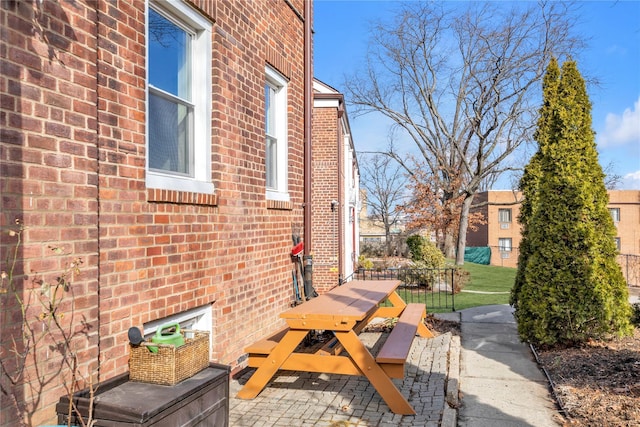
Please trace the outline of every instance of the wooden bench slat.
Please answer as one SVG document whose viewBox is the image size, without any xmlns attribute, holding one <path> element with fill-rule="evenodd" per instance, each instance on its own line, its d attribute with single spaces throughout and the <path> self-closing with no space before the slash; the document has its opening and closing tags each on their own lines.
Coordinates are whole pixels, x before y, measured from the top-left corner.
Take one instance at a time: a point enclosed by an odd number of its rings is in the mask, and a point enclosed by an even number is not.
<svg viewBox="0 0 640 427">
<path fill-rule="evenodd" d="M 404 364 L 407 358 L 414 338 L 418 329 L 418 324 L 424 319 L 426 312 L 425 304 L 411 303 L 406 306 L 399 318 L 397 323 L 394 327 L 377 355 L 376 360 L 379 363 L 387 363 Z"/>
<path fill-rule="evenodd" d="M 264 339 L 258 341 L 245 348 L 244 351 L 249 354 L 260 354 L 269 355 L 273 349 L 281 340 L 287 332 L 288 332 L 289 328 L 285 328 L 281 330 Z"/>
</svg>

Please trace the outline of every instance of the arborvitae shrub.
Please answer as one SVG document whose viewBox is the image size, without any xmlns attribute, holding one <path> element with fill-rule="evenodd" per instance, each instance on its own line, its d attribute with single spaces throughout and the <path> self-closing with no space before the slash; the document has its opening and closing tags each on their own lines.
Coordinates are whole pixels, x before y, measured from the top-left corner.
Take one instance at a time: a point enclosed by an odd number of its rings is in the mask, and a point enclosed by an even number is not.
<svg viewBox="0 0 640 427">
<path fill-rule="evenodd" d="M 577 344 L 593 339 L 603 339 L 629 334 L 631 313 L 626 283 L 616 259 L 617 251 L 614 240 L 616 230 L 608 210 L 608 197 L 604 183 L 604 174 L 599 164 L 591 122 L 590 105 L 583 80 L 574 62 L 567 61 L 559 74 L 556 61 L 551 62 L 544 83 L 544 101 L 536 134 L 539 148 L 520 185 L 527 199 L 520 220 L 523 225 L 522 253 L 519 259 L 518 272 L 511 301 L 515 308 L 519 334 L 523 340 L 542 345 Z"/>
</svg>

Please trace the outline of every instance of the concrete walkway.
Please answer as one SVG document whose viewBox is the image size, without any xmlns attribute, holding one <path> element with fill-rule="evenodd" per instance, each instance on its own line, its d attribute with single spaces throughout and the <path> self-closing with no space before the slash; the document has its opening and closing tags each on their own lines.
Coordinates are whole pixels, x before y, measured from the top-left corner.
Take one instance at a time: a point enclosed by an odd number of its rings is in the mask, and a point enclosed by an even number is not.
<svg viewBox="0 0 640 427">
<path fill-rule="evenodd" d="M 549 390 L 548 381 L 536 362 L 530 347 L 519 340 L 512 308 L 507 305 L 493 305 L 460 311 L 461 331 L 460 380 L 461 404 L 458 413 L 458 426 L 489 427 L 525 426 L 546 427 L 559 426 L 558 410 Z"/>
</svg>

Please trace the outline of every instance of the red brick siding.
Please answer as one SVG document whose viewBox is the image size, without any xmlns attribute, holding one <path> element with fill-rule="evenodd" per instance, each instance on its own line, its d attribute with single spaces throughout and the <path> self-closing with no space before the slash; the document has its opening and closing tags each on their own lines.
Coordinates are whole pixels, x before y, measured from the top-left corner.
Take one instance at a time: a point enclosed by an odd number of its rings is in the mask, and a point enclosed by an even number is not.
<svg viewBox="0 0 640 427">
<path fill-rule="evenodd" d="M 79 356 L 79 371 L 83 374 L 96 369 L 98 333 L 97 310 L 98 269 L 97 256 L 98 249 L 97 152 L 96 102 L 97 96 L 95 10 L 79 2 L 77 8 L 55 2 L 24 2 L 1 2 L 0 9 L 0 134 L 1 216 L 0 257 L 3 271 L 11 267 L 4 262 L 15 241 L 5 230 L 19 218 L 26 226 L 14 271 L 15 283 L 21 297 L 31 298 L 27 315 L 33 330 L 42 331 L 42 323 L 38 318 L 43 309 L 35 301 L 39 279 L 52 284 L 69 263 L 71 257 L 56 255 L 48 246 L 56 247 L 83 259 L 82 273 L 72 279 L 73 300 L 67 295 L 60 307 L 61 321 L 67 333 L 80 332 L 72 340 L 72 346 Z M 48 347 L 62 341 L 57 334 L 53 339 L 46 338 L 28 360 L 24 378 L 31 382 L 32 388 L 12 389 L 18 400 L 27 402 L 31 425 L 41 425 L 51 418 L 51 411 L 37 411 L 32 408 L 32 400 L 40 396 L 39 407 L 49 408 L 65 393 L 63 384 L 70 380 L 64 369 L 58 376 L 61 362 L 60 354 Z M 10 351 L 14 338 L 20 343 L 20 310 L 10 293 L 0 299 L 0 359 L 9 363 L 16 361 Z M 15 425 L 15 413 L 8 399 L 3 396 L 0 405 L 0 425 Z M 48 384 L 39 384 L 36 378 L 43 374 L 58 381 Z M 80 324 L 83 318 L 86 328 L 72 330 L 68 323 Z"/>
<path fill-rule="evenodd" d="M 618 208 L 620 213 L 620 220 L 616 225 L 617 232 L 616 236 L 620 239 L 620 254 L 631 255 L 640 255 L 640 191 L 636 190 L 616 190 L 614 191 L 609 191 L 609 208 Z"/>
<path fill-rule="evenodd" d="M 339 199 L 339 151 L 341 147 L 341 136 L 337 108 L 314 108 L 312 137 L 313 143 L 313 182 L 312 186 L 313 212 L 313 260 L 314 286 L 321 293 L 338 285 L 339 274 L 338 245 L 340 241 L 339 236 L 340 207 L 336 207 L 335 211 L 331 211 L 331 201 Z"/>
<path fill-rule="evenodd" d="M 467 233 L 466 247 L 478 247 L 487 246 L 488 238 L 488 205 L 482 203 L 486 203 L 488 199 L 488 192 L 482 192 L 475 195 L 473 201 L 473 205 L 482 205 L 479 207 L 470 209 L 473 213 L 480 212 L 483 216 L 485 220 L 485 224 L 478 224 L 475 231 Z"/>
<path fill-rule="evenodd" d="M 59 241 L 67 251 L 84 259 L 81 276 L 73 281 L 76 320 L 82 315 L 91 329 L 78 343 L 83 369 L 93 368 L 99 356 L 101 381 L 128 370 L 127 328 L 196 307 L 212 303 L 214 360 L 236 366 L 243 361 L 244 346 L 277 326 L 279 313 L 291 302 L 291 231 L 303 225 L 303 132 L 303 24 L 288 4 L 303 13 L 304 1 L 190 1 L 213 21 L 212 92 L 212 179 L 216 189 L 213 195 L 163 191 L 145 188 L 145 69 L 144 2 L 138 0 L 87 2 L 2 2 L 0 8 L 2 71 L 0 78 L 0 166 L 2 197 L 1 226 L 7 226 L 18 216 L 28 227 L 20 257 L 19 272 L 34 272 L 51 277 L 63 268 L 64 260 L 46 255 L 46 245 Z M 263 90 L 266 63 L 270 63 L 289 79 L 289 203 L 274 203 L 265 201 Z M 54 383 L 44 393 L 34 425 L 53 417 L 53 406 L 61 394 L 61 384 Z M 2 331 L 16 326 L 12 307 L 6 304 L 1 309 Z M 3 361 L 11 336 L 5 332 L 0 337 Z M 11 425 L 4 399 L 0 425 Z M 3 233 L 0 248 L 3 261 L 10 240 Z"/>
</svg>

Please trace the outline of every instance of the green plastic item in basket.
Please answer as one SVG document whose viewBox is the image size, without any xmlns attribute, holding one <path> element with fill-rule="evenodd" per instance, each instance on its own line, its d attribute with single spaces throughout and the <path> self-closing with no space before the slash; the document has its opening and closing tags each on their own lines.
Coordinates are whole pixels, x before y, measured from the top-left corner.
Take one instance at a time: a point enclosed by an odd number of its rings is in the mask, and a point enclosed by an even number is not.
<svg viewBox="0 0 640 427">
<path fill-rule="evenodd" d="M 173 345 L 176 347 L 180 347 L 185 343 L 184 338 L 180 331 L 180 327 L 179 323 L 176 322 L 163 325 L 157 329 L 156 333 L 151 339 L 152 343 L 160 344 Z M 149 350 L 154 353 L 158 353 L 158 347 L 154 346 L 148 346 Z M 168 329 L 175 328 L 175 332 L 164 333 L 165 330 L 170 330 Z"/>
</svg>

